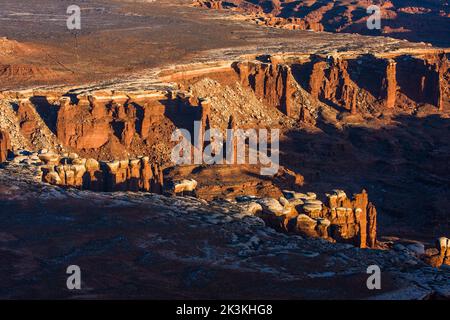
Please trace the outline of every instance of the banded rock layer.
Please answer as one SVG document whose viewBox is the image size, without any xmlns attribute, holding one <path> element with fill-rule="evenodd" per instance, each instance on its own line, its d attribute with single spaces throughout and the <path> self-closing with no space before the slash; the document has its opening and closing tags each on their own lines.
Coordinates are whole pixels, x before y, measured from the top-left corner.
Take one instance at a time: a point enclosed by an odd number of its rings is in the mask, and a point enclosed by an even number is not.
<svg viewBox="0 0 450 320">
<path fill-rule="evenodd" d="M 203 79 L 212 78 L 225 85 L 232 84 L 235 91 L 228 93 L 230 99 L 247 94 L 261 113 L 266 112 L 266 117 L 276 123 L 277 116 L 280 121 L 293 123 L 304 122 L 315 123 L 318 117 L 318 110 L 324 106 L 336 113 L 341 113 L 377 115 L 399 111 L 413 113 L 424 105 L 436 111 L 448 111 L 450 107 L 450 94 L 448 53 L 432 50 L 411 55 L 402 54 L 362 55 L 337 54 L 328 56 L 292 54 L 276 56 L 264 56 L 230 63 L 227 68 L 216 72 L 196 70 L 191 77 L 188 71 L 183 71 L 182 78 L 167 76 L 164 80 L 180 83 L 181 90 L 134 92 L 107 92 L 100 91 L 82 94 L 46 92 L 37 92 L 27 96 L 5 92 L 2 96 L 18 103 L 14 108 L 23 138 L 37 146 L 45 141 L 80 154 L 85 157 L 100 160 L 124 159 L 147 155 L 161 163 L 168 160 L 173 143 L 169 139 L 176 128 L 184 128 L 193 133 L 194 121 L 201 121 L 203 132 L 209 124 L 222 116 L 223 108 L 220 101 L 211 100 L 207 90 L 200 94 L 194 94 L 190 89 Z M 229 114 L 241 118 L 238 127 L 266 126 L 256 119 L 251 107 L 248 114 L 242 114 L 243 107 Z M 227 130 L 229 118 L 226 118 L 219 129 Z M 274 113 L 275 111 L 285 116 L 285 120 Z"/>
</svg>

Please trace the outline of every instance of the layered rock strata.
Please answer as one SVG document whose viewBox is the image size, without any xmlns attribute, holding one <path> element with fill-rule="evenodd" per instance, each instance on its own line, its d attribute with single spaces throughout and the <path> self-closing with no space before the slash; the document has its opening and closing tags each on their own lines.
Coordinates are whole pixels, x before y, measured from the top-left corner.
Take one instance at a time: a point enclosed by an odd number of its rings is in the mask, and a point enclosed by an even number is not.
<svg viewBox="0 0 450 320">
<path fill-rule="evenodd" d="M 448 27 L 450 14 L 447 1 L 404 1 L 400 0 L 370 1 L 362 0 L 320 1 L 314 0 L 306 1 L 284 0 L 231 0 L 227 1 L 217 0 L 193 0 L 193 6 L 219 10 L 230 10 L 245 16 L 249 20 L 259 25 L 290 30 L 301 30 L 337 32 L 345 32 L 376 35 L 387 35 L 401 39 L 406 39 L 418 42 L 425 41 L 445 46 L 450 42 L 450 38 L 444 34 Z M 368 21 L 375 11 L 368 11 L 372 5 L 376 5 L 383 22 L 380 28 L 372 30 L 366 27 Z"/>
<path fill-rule="evenodd" d="M 430 110 L 447 112 L 450 107 L 450 79 L 448 53 L 442 50 L 429 50 L 413 54 L 395 53 L 373 55 L 344 53 L 327 55 L 289 54 L 270 56 L 260 56 L 236 62 L 230 62 L 228 66 L 215 69 L 195 70 L 192 75 L 187 71 L 164 76 L 165 81 L 175 81 L 183 83 L 183 90 L 132 92 L 100 91 L 79 94 L 59 92 L 35 92 L 31 94 L 4 92 L 3 97 L 12 101 L 21 133 L 33 145 L 49 136 L 67 149 L 98 160 L 135 157 L 144 154 L 148 155 L 156 149 L 158 154 L 170 155 L 170 147 L 174 145 L 170 140 L 171 133 L 179 127 L 190 131 L 192 140 L 199 137 L 193 137 L 194 121 L 200 121 L 203 133 L 211 123 L 211 113 L 220 109 L 217 101 L 209 97 L 207 92 L 202 92 L 207 96 L 195 95 L 189 89 L 201 79 L 211 77 L 224 84 L 238 86 L 236 90 L 252 90 L 252 97 L 264 108 L 283 113 L 289 121 L 315 123 L 320 109 L 324 106 L 341 113 L 378 115 L 398 110 L 413 113 L 419 107 L 428 105 Z M 258 117 L 256 112 L 247 119 L 239 119 L 239 128 L 244 121 L 246 127 L 251 127 Z M 219 129 L 224 130 L 231 126 L 227 117 Z M 233 126 L 237 126 L 237 117 L 233 121 Z"/>
<path fill-rule="evenodd" d="M 155 193 L 162 193 L 163 187 L 163 178 L 162 169 L 159 165 L 151 163 L 148 157 L 143 157 L 138 159 L 104 162 L 100 162 L 94 159 L 85 159 L 74 157 L 61 157 L 55 154 L 42 154 L 38 156 L 45 164 L 42 168 L 42 180 L 51 184 L 95 191 L 104 191 L 108 192 L 119 191 L 143 191 Z"/>
</svg>

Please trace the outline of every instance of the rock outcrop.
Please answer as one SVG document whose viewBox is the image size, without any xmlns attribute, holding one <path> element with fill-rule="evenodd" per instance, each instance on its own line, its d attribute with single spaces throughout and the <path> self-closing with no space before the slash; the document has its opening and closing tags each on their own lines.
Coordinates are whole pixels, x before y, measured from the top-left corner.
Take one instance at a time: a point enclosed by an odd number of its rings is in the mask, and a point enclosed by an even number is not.
<svg viewBox="0 0 450 320">
<path fill-rule="evenodd" d="M 449 72 L 448 53 L 444 50 L 431 50 L 408 55 L 402 52 L 372 55 L 364 54 L 339 53 L 328 55 L 290 54 L 271 56 L 260 56 L 203 71 L 176 73 L 175 80 L 183 83 L 183 89 L 178 90 L 133 92 L 100 91 L 78 94 L 59 92 L 38 92 L 26 95 L 18 93 L 11 96 L 21 135 L 33 145 L 49 138 L 53 145 L 61 144 L 61 148 L 75 151 L 87 158 L 102 160 L 137 157 L 144 154 L 160 162 L 168 161 L 171 147 L 176 144 L 169 139 L 176 128 L 186 129 L 193 134 L 193 121 L 200 121 L 203 133 L 211 123 L 220 124 L 223 131 L 231 126 L 242 128 L 260 124 L 263 118 L 273 119 L 272 125 L 301 122 L 315 124 L 323 105 L 334 112 L 377 116 L 383 113 L 392 113 L 398 110 L 412 112 L 424 105 L 445 112 L 450 108 Z M 246 94 L 250 90 L 255 103 L 266 111 L 253 110 L 248 116 L 228 112 L 225 119 L 217 120 L 223 116 L 215 114 L 221 109 L 219 101 L 209 98 L 207 89 L 194 95 L 191 89 L 202 77 L 214 77 L 225 86 L 237 85 L 236 94 Z M 234 92 L 228 92 L 227 99 L 233 99 Z"/>
<path fill-rule="evenodd" d="M 294 64 L 295 76 L 303 87 L 310 93 L 313 98 L 329 105 L 340 107 L 354 114 L 373 110 L 384 111 L 396 108 L 409 109 L 411 104 L 419 105 L 425 103 L 435 106 L 438 110 L 444 110 L 450 98 L 447 92 L 448 82 L 446 75 L 449 69 L 448 58 L 446 54 L 435 54 L 428 56 L 417 57 L 400 55 L 395 57 L 389 56 L 378 56 L 366 55 L 351 57 L 327 56 L 329 57 L 311 56 L 310 61 Z"/>
<path fill-rule="evenodd" d="M 148 157 L 143 157 L 138 159 L 104 162 L 100 162 L 94 159 L 71 158 L 50 154 L 43 154 L 38 157 L 46 164 L 41 168 L 43 181 L 51 184 L 95 191 L 103 191 L 107 192 L 120 191 L 143 191 L 161 194 L 163 190 L 163 178 L 162 169 L 159 165 L 151 163 Z"/>
<path fill-rule="evenodd" d="M 313 193 L 304 194 L 287 190 L 283 192 L 287 198 L 282 197 L 278 200 L 273 198 L 262 198 L 255 201 L 262 206 L 262 211 L 255 214 L 264 220 L 268 226 L 272 227 L 278 231 L 298 234 L 314 238 L 321 238 L 329 240 L 333 242 L 349 243 L 362 248 L 377 248 L 376 232 L 377 216 L 375 206 L 369 202 L 367 193 L 363 190 L 360 194 L 355 194 L 352 199 L 348 198 L 344 191 L 340 190 L 334 190 L 332 194 L 327 194 L 327 204 L 317 199 L 317 195 Z M 249 205 L 244 202 L 247 207 Z"/>
<path fill-rule="evenodd" d="M 4 162 L 7 160 L 8 156 L 8 154 L 11 150 L 11 144 L 9 136 L 9 134 L 5 131 L 0 130 L 0 163 Z"/>
<path fill-rule="evenodd" d="M 291 109 L 293 104 L 293 95 L 296 90 L 296 84 L 289 66 L 288 65 L 269 63 L 262 63 L 242 62 L 235 65 L 236 70 L 239 75 L 241 82 L 244 86 L 251 87 L 257 96 L 262 98 L 266 102 L 268 106 L 276 108 L 288 116 L 292 115 Z"/>
<path fill-rule="evenodd" d="M 359 33 L 369 35 L 388 35 L 396 38 L 436 43 L 442 46 L 448 46 L 450 39 L 447 35 L 442 35 L 448 27 L 449 8 L 446 1 L 412 1 L 390 0 L 374 2 L 370 2 L 363 0 L 325 1 L 261 0 L 231 0 L 227 1 L 213 0 L 193 0 L 194 6 L 220 10 L 229 10 L 246 15 L 252 21 L 259 25 L 292 30 L 302 30 Z M 372 5 L 376 5 L 379 9 L 383 23 L 380 30 L 367 28 L 367 21 L 374 12 L 367 13 L 367 9 Z"/>
</svg>

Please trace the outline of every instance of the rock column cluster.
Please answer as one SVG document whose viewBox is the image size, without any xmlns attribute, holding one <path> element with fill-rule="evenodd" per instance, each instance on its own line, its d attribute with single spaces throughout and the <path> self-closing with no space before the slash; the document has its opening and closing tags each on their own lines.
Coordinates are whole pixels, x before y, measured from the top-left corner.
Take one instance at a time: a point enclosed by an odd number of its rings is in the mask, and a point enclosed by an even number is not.
<svg viewBox="0 0 450 320">
<path fill-rule="evenodd" d="M 285 196 L 278 199 L 268 198 L 256 200 L 256 203 L 261 205 L 262 210 L 258 215 L 270 226 L 279 231 L 300 234 L 308 237 L 317 238 L 322 238 L 337 242 L 350 243 L 362 248 L 373 248 L 377 246 L 376 233 L 376 228 L 377 214 L 375 206 L 369 202 L 367 193 L 364 191 L 356 195 L 350 200 L 343 190 L 334 190 L 332 194 L 327 194 L 327 198 L 328 204 L 324 204 L 321 200 L 317 199 L 317 195 L 313 193 L 309 193 L 305 194 L 291 191 L 284 191 Z"/>
</svg>

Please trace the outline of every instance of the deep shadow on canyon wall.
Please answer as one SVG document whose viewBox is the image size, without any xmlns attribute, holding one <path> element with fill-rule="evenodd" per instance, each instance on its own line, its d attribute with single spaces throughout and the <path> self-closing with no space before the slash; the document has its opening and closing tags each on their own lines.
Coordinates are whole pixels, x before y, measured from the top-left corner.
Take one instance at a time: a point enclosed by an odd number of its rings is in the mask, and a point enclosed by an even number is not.
<svg viewBox="0 0 450 320">
<path fill-rule="evenodd" d="M 390 233 L 390 222 L 397 219 L 406 227 L 411 227 L 411 230 L 405 229 L 405 235 L 409 235 L 412 229 L 419 234 L 421 229 L 428 231 L 427 238 L 450 232 L 450 205 L 447 200 L 450 196 L 450 119 L 443 118 L 438 115 L 432 115 L 422 118 L 412 116 L 400 115 L 395 117 L 396 125 L 375 129 L 362 126 L 346 125 L 342 131 L 331 125 L 320 123 L 321 133 L 310 133 L 303 131 L 292 131 L 287 134 L 287 139 L 281 143 L 281 164 L 302 174 L 305 178 L 305 190 L 323 193 L 336 188 L 358 193 L 363 187 L 367 190 L 380 212 L 379 218 L 383 226 L 381 230 Z M 403 232 L 397 221 L 394 226 L 398 234 Z"/>
</svg>

